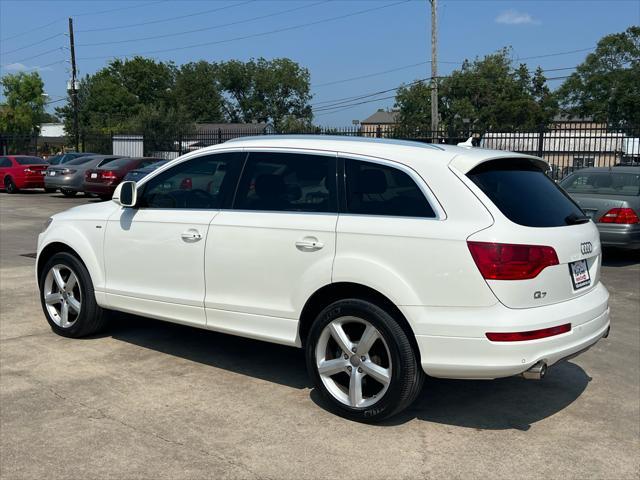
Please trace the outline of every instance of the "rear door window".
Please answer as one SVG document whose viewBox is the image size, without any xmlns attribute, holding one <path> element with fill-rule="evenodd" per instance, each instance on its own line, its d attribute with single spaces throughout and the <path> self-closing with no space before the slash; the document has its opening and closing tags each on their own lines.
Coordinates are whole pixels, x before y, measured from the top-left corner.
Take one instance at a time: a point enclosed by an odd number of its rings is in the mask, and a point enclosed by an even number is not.
<svg viewBox="0 0 640 480">
<path fill-rule="evenodd" d="M 579 172 L 565 179 L 560 185 L 569 193 L 600 195 L 625 195 L 638 196 L 640 193 L 640 173 L 614 172 Z"/>
<path fill-rule="evenodd" d="M 551 227 L 564 226 L 576 223 L 575 219 L 583 219 L 584 215 L 581 209 L 569 198 L 567 194 L 550 179 L 543 171 L 526 159 L 514 159 L 502 159 L 484 162 L 466 174 L 484 193 L 507 218 L 513 222 L 527 227 Z"/>
<path fill-rule="evenodd" d="M 349 159 L 345 159 L 346 177 L 346 188 L 347 212 L 352 214 L 435 218 L 436 214 L 420 188 L 408 174 L 396 168 L 374 163 Z"/>
<path fill-rule="evenodd" d="M 311 212 L 323 212 L 332 213 L 337 211 L 335 157 L 306 154 L 271 152 L 256 152 L 249 154 L 239 185 L 234 208 L 245 210 Z"/>
</svg>

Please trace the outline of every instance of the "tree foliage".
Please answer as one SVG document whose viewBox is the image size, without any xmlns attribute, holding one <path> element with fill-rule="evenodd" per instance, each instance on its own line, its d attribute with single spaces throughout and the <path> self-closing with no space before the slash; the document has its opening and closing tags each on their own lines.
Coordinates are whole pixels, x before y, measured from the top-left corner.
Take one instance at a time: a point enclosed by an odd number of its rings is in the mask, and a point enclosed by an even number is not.
<svg viewBox="0 0 640 480">
<path fill-rule="evenodd" d="M 308 70 L 288 59 L 237 61 L 210 63 L 205 61 L 193 62 L 177 67 L 173 64 L 140 57 L 127 60 L 115 60 L 99 71 L 82 79 L 78 90 L 79 108 L 79 124 L 87 131 L 126 131 L 143 133 L 154 129 L 190 130 L 195 122 L 269 122 L 277 127 L 280 123 L 296 121 L 309 122 L 311 117 Z M 56 110 L 64 120 L 68 132 L 72 132 L 73 112 L 70 100 L 67 105 Z"/>
<path fill-rule="evenodd" d="M 20 135 L 29 135 L 37 133 L 44 117 L 45 98 L 43 81 L 37 72 L 29 73 L 20 72 L 16 74 L 7 74 L 0 79 L 6 101 L 0 107 L 0 131 Z"/>
<path fill-rule="evenodd" d="M 623 32 L 605 36 L 598 43 L 596 48 L 563 84 L 557 92 L 563 108 L 572 115 L 593 117 L 594 121 L 605 122 L 617 127 L 632 126 L 640 126 L 640 26 L 633 26 Z"/>
<path fill-rule="evenodd" d="M 275 59 L 270 61 L 263 58 L 243 62 L 234 60 L 218 64 L 220 84 L 227 97 L 225 108 L 228 119 L 235 122 L 271 122 L 277 130 L 287 117 L 311 121 L 311 108 L 308 103 L 310 99 L 310 75 L 307 69 L 286 58 Z"/>
<path fill-rule="evenodd" d="M 549 123 L 558 111 L 556 102 L 546 83 L 543 71 L 539 67 L 532 75 L 526 65 L 522 64 L 514 68 L 509 49 L 504 49 L 498 52 L 473 61 L 465 61 L 459 70 L 454 70 L 451 75 L 439 80 L 439 111 L 442 127 L 452 131 L 457 131 L 469 128 L 474 130 L 527 128 L 531 129 Z M 431 86 L 422 82 L 416 82 L 411 85 L 402 87 L 397 91 L 396 105 L 399 109 L 399 122 L 403 127 L 411 129 L 429 129 L 431 121 Z"/>
</svg>

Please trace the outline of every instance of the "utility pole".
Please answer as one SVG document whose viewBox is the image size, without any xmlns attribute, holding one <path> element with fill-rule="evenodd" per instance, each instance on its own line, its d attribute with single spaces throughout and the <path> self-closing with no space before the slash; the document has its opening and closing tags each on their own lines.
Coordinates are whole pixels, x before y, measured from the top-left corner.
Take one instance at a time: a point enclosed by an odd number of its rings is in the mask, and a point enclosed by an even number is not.
<svg viewBox="0 0 640 480">
<path fill-rule="evenodd" d="M 72 72 L 71 87 L 71 91 L 73 110 L 73 122 L 74 136 L 75 150 L 79 152 L 79 142 L 78 119 L 78 102 L 76 85 L 77 83 L 77 76 L 75 54 L 74 37 L 73 24 L 73 20 L 70 16 L 68 20 L 69 26 L 69 32 L 70 48 Z"/>
<path fill-rule="evenodd" d="M 437 71 L 437 0 L 429 0 L 431 4 L 431 128 L 434 139 L 437 135 L 438 127 L 438 94 Z"/>
</svg>

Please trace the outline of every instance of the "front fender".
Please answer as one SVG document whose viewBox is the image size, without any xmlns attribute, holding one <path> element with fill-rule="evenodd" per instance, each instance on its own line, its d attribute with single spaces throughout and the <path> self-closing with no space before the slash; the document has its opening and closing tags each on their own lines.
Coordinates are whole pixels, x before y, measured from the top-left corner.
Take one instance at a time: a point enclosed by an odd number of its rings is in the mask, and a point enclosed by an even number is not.
<svg viewBox="0 0 640 480">
<path fill-rule="evenodd" d="M 36 277 L 42 254 L 50 246 L 57 243 L 62 244 L 76 252 L 86 267 L 92 279 L 97 303 L 101 306 L 106 306 L 104 292 L 106 279 L 104 273 L 103 246 L 106 221 L 85 221 L 72 223 L 64 222 L 55 222 L 44 232 L 38 237 L 38 249 L 36 263 Z"/>
</svg>

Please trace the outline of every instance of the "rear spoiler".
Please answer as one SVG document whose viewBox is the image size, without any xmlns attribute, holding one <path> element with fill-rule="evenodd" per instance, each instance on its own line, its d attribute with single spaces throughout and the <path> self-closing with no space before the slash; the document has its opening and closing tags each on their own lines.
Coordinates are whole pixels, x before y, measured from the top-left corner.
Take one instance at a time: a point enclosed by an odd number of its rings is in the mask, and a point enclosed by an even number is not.
<svg viewBox="0 0 640 480">
<path fill-rule="evenodd" d="M 544 172 L 548 171 L 550 167 L 548 162 L 539 157 L 511 152 L 498 152 L 493 150 L 475 149 L 469 149 L 468 153 L 456 155 L 451 161 L 449 165 L 464 174 L 466 174 L 477 166 L 489 161 L 500 159 L 524 159 L 528 160 Z"/>
</svg>

